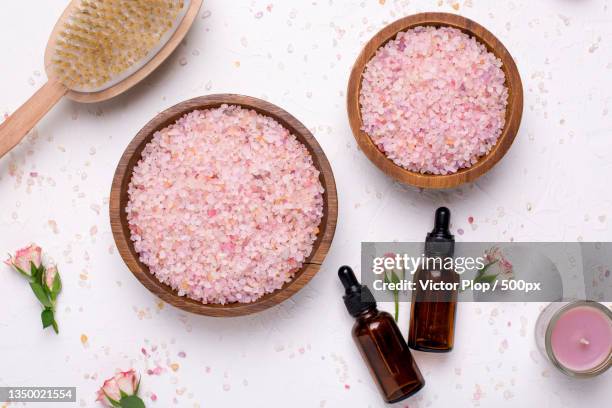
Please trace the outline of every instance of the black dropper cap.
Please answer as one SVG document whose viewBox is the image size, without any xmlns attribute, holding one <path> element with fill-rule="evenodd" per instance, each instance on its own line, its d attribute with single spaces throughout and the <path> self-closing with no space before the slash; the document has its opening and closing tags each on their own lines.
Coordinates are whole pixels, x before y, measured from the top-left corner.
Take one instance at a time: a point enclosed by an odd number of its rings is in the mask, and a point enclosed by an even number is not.
<svg viewBox="0 0 612 408">
<path fill-rule="evenodd" d="M 348 266 L 341 266 L 338 271 L 338 276 L 345 289 L 345 294 L 343 297 L 345 305 L 349 313 L 354 317 L 356 317 L 366 311 L 376 307 L 376 302 L 370 290 L 365 285 L 361 285 L 357 279 L 352 269 Z"/>
<path fill-rule="evenodd" d="M 454 244 L 455 240 L 449 229 L 450 225 L 451 211 L 445 207 L 441 207 L 436 210 L 435 217 L 435 222 L 433 230 L 427 234 L 425 246 L 425 250 L 427 254 L 431 254 L 452 256 L 454 252 Z"/>
</svg>

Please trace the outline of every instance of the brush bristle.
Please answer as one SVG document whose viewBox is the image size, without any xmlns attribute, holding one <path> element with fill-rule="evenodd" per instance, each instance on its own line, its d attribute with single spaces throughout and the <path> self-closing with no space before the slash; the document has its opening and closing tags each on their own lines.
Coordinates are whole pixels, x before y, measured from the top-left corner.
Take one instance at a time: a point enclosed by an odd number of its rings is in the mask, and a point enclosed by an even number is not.
<svg viewBox="0 0 612 408">
<path fill-rule="evenodd" d="M 184 6 L 185 0 L 81 0 L 80 4 L 73 10 L 59 35 L 54 48 L 53 67 L 58 79 L 70 89 L 82 91 L 102 90 L 120 76 L 141 63 L 159 44 L 162 38 L 174 25 Z"/>
</svg>

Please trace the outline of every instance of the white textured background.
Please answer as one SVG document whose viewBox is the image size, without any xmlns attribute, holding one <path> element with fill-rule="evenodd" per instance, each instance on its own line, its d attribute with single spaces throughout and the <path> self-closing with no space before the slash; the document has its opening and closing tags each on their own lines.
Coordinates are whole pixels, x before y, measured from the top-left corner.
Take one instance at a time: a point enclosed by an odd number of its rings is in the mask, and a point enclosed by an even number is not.
<svg viewBox="0 0 612 408">
<path fill-rule="evenodd" d="M 351 319 L 345 311 L 335 271 L 344 262 L 358 267 L 360 241 L 421 240 L 429 227 L 433 209 L 442 203 L 454 210 L 454 232 L 460 240 L 532 240 L 545 241 L 610 240 L 612 147 L 612 5 L 609 0 L 464 0 L 360 1 L 338 0 L 208 0 L 185 42 L 165 64 L 136 89 L 105 103 L 87 106 L 63 100 L 17 149 L 0 161 L 0 252 L 7 253 L 31 241 L 39 243 L 59 263 L 65 287 L 59 305 L 60 336 L 40 329 L 39 308 L 24 280 L 6 268 L 0 266 L 0 385 L 78 386 L 78 406 L 95 407 L 95 389 L 117 369 L 135 368 L 143 373 L 142 387 L 145 400 L 152 407 L 346 407 L 384 406 L 350 337 Z M 108 220 L 108 196 L 115 166 L 131 138 L 156 113 L 187 98 L 224 91 L 262 97 L 288 110 L 312 129 L 332 164 L 339 189 L 340 211 L 335 242 L 321 272 L 301 293 L 280 306 L 250 318 L 216 319 L 189 315 L 163 304 L 138 283 L 124 265 L 115 248 Z M 350 69 L 362 45 L 387 22 L 420 11 L 454 11 L 480 22 L 500 38 L 515 57 L 524 81 L 526 103 L 523 122 L 518 138 L 503 161 L 475 184 L 444 192 L 424 192 L 400 186 L 378 171 L 357 148 L 349 128 L 345 108 L 345 88 Z M 610 407 L 612 372 L 590 381 L 572 381 L 555 372 L 537 353 L 531 333 L 541 304 L 461 304 L 459 311 L 456 349 L 449 355 L 414 354 L 427 380 L 427 387 L 400 407 Z M 12 112 L 44 82 L 43 53 L 47 37 L 67 1 L 2 1 L 0 16 L 0 114 Z M 161 375 L 146 375 L 148 368 L 163 367 Z M 407 331 L 407 310 L 402 310 L 402 331 Z"/>
</svg>

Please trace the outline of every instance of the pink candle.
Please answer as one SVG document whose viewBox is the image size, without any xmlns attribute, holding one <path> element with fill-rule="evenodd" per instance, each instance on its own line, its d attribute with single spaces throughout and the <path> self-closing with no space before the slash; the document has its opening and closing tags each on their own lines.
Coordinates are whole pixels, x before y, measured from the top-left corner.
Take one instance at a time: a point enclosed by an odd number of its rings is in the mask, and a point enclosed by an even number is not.
<svg viewBox="0 0 612 408">
<path fill-rule="evenodd" d="M 597 308 L 585 305 L 568 309 L 561 314 L 552 328 L 551 345 L 553 353 L 559 363 L 569 370 L 576 372 L 585 372 L 593 370 L 605 363 L 610 357 L 612 350 L 612 322 L 606 314 Z"/>
<path fill-rule="evenodd" d="M 603 304 L 592 301 L 576 301 L 567 303 L 552 303 L 543 310 L 536 324 L 536 343 L 541 352 L 562 372 L 573 377 L 592 377 L 602 373 L 612 366 L 612 311 Z"/>
</svg>

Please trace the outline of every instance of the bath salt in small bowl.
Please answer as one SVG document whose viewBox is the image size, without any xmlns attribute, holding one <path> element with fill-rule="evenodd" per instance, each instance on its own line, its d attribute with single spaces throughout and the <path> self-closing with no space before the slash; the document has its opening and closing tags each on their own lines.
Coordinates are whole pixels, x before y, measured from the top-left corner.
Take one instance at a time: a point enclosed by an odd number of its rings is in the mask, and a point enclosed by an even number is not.
<svg viewBox="0 0 612 408">
<path fill-rule="evenodd" d="M 423 13 L 401 19 L 384 28 L 367 43 L 354 65 L 348 87 L 347 102 L 348 113 L 354 136 L 367 157 L 383 171 L 401 182 L 422 188 L 449 188 L 475 180 L 495 165 L 508 150 L 519 129 L 523 107 L 522 83 L 514 61 L 500 41 L 482 26 L 461 16 L 444 13 Z"/>
<path fill-rule="evenodd" d="M 117 168 L 110 198 L 111 227 L 120 253 L 129 268 L 143 285 L 167 302 L 190 312 L 214 316 L 237 316 L 257 312 L 282 302 L 303 287 L 317 272 L 331 244 L 337 217 L 337 202 L 335 184 L 329 163 L 312 134 L 298 121 L 282 109 L 261 100 L 237 95 L 212 95 L 183 102 L 161 113 L 142 129 L 126 150 Z"/>
</svg>

